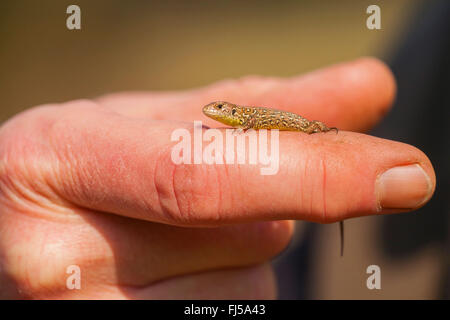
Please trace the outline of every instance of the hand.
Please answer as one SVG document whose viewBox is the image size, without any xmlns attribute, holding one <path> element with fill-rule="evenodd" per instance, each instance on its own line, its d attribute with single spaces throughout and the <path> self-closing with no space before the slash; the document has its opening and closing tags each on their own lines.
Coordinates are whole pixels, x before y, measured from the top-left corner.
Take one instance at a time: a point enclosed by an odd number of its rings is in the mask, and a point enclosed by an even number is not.
<svg viewBox="0 0 450 320">
<path fill-rule="evenodd" d="M 0 131 L 0 291 L 3 298 L 237 298 L 274 298 L 276 290 L 269 260 L 283 250 L 291 238 L 293 225 L 287 218 L 327 223 L 354 217 L 412 210 L 421 206 L 430 199 L 435 187 L 435 176 L 431 163 L 421 151 L 409 145 L 344 130 L 364 131 L 376 124 L 389 109 L 395 94 L 395 83 L 390 71 L 379 61 L 367 58 L 317 71 L 305 76 L 285 79 L 251 77 L 221 82 L 204 88 L 181 92 L 112 94 L 93 101 L 83 100 L 37 107 L 18 115 L 3 125 Z M 277 175 L 261 176 L 258 165 L 175 165 L 171 160 L 171 133 L 178 128 L 193 129 L 191 120 L 202 120 L 206 125 L 223 127 L 202 115 L 202 106 L 214 100 L 224 100 L 243 105 L 266 106 L 285 109 L 339 128 L 339 133 L 306 134 L 295 132 L 280 132 L 280 167 Z M 81 290 L 66 289 L 67 268 L 75 264 L 81 269 Z"/>
</svg>

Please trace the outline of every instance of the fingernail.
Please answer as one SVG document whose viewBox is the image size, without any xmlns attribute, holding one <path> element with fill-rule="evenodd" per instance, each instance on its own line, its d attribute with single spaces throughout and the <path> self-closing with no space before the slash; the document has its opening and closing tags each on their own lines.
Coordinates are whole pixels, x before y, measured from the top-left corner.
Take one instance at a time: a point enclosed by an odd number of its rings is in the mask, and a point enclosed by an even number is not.
<svg viewBox="0 0 450 320">
<path fill-rule="evenodd" d="M 376 185 L 376 192 L 380 210 L 381 209 L 401 209 L 412 209 L 418 207 L 427 201 L 431 195 L 432 189 L 431 179 L 429 177 L 419 164 L 413 164 L 415 165 L 410 165 L 395 167 L 388 170 L 381 174 L 377 180 Z"/>
</svg>

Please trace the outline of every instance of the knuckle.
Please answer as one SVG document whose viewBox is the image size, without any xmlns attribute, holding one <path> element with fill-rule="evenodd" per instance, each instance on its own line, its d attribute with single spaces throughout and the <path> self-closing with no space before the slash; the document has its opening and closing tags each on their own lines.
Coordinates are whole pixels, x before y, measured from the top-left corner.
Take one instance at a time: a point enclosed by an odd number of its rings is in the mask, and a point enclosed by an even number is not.
<svg viewBox="0 0 450 320">
<path fill-rule="evenodd" d="M 60 195 L 56 194 L 54 186 L 61 183 L 62 168 L 75 165 L 74 158 L 70 153 L 72 129 L 74 125 L 69 116 L 75 112 L 80 113 L 70 106 L 66 108 L 61 105 L 44 105 L 35 107 L 19 114 L 11 119 L 0 128 L 0 195 L 2 200 L 16 208 L 32 208 L 34 212 L 47 207 L 49 200 L 59 200 Z M 83 104 L 88 104 L 84 100 Z"/>
<path fill-rule="evenodd" d="M 51 124 L 52 120 L 48 115 L 48 110 L 54 108 L 51 106 L 40 106 L 24 112 L 18 115 L 10 120 L 0 128 L 0 195 L 3 200 L 8 199 L 15 203 L 25 199 L 35 201 L 38 197 L 34 197 L 30 191 L 36 192 L 43 191 L 42 174 L 50 167 L 47 163 L 51 163 L 47 149 L 47 144 L 40 139 L 46 131 L 47 125 Z"/>
<path fill-rule="evenodd" d="M 176 164 L 171 161 L 169 151 L 158 163 L 155 173 L 155 184 L 160 206 L 162 211 L 171 223 L 183 225 L 209 223 L 220 220 L 220 208 L 221 202 L 220 189 L 219 185 L 221 184 L 219 170 L 216 166 L 199 164 Z"/>
</svg>

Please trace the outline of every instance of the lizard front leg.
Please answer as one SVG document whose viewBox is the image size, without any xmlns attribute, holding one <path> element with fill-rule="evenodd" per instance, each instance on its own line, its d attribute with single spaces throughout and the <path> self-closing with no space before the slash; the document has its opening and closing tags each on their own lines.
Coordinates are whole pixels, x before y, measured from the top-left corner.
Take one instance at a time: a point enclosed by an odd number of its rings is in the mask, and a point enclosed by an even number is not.
<svg viewBox="0 0 450 320">
<path fill-rule="evenodd" d="M 244 121 L 242 123 L 239 127 L 235 129 L 234 134 L 240 134 L 245 131 L 249 129 L 253 129 L 255 128 L 256 120 L 255 118 L 250 116 Z"/>
</svg>

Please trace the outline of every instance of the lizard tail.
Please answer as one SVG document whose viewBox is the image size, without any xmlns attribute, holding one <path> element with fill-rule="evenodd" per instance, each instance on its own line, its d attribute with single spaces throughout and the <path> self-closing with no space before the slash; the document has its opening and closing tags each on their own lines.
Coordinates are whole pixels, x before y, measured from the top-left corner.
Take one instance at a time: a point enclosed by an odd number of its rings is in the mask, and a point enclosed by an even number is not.
<svg viewBox="0 0 450 320">
<path fill-rule="evenodd" d="M 339 222 L 340 232 L 340 239 L 341 253 L 341 257 L 343 256 L 344 252 L 344 222 L 342 221 Z"/>
<path fill-rule="evenodd" d="M 334 130 L 336 131 L 336 135 L 338 133 L 339 129 L 335 127 L 331 127 L 330 129 L 329 127 L 329 131 Z"/>
</svg>

